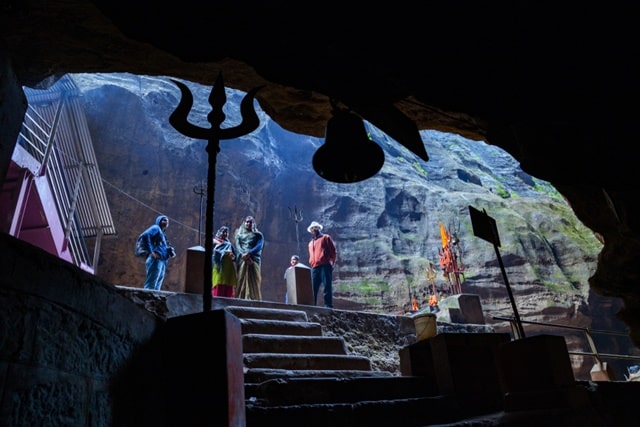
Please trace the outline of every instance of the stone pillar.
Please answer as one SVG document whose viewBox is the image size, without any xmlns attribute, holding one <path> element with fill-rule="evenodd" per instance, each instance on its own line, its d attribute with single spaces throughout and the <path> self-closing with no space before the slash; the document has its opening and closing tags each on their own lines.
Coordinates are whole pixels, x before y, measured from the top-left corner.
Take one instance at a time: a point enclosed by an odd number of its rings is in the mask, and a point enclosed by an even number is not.
<svg viewBox="0 0 640 427">
<path fill-rule="evenodd" d="M 468 411 L 494 411 L 501 410 L 503 405 L 503 395 L 499 379 L 496 355 L 500 345 L 509 341 L 510 337 L 508 333 L 442 333 L 418 342 L 400 350 L 400 367 L 402 376 L 424 376 L 432 387 L 427 393 L 434 395 L 455 395 Z"/>
<path fill-rule="evenodd" d="M 567 408 L 588 405 L 588 399 L 584 389 L 578 388 L 575 381 L 567 347 L 563 336 L 539 335 L 509 342 L 501 346 L 498 353 L 498 362 L 500 379 L 505 397 L 505 411 L 538 410 L 556 408 Z"/>
<path fill-rule="evenodd" d="M 297 265 L 287 269 L 285 273 L 285 279 L 287 286 L 287 303 L 290 304 L 315 305 L 313 298 L 313 291 L 311 281 L 311 271 L 309 267 L 302 265 Z"/>
<path fill-rule="evenodd" d="M 204 266 L 205 248 L 201 246 L 195 246 L 187 249 L 185 273 L 185 293 L 194 293 L 202 295 L 203 293 L 203 274 Z"/>
<path fill-rule="evenodd" d="M 448 297 L 438 302 L 440 310 L 437 315 L 440 320 L 445 322 L 452 323 L 481 324 L 485 324 L 485 322 L 479 295 L 473 294 L 456 294 Z"/>
<path fill-rule="evenodd" d="M 244 383 L 241 323 L 237 317 L 225 310 L 212 311 L 170 318 L 167 320 L 162 342 L 163 368 L 157 374 L 163 379 L 164 407 L 166 417 L 164 425 L 242 427 L 246 426 Z"/>
</svg>

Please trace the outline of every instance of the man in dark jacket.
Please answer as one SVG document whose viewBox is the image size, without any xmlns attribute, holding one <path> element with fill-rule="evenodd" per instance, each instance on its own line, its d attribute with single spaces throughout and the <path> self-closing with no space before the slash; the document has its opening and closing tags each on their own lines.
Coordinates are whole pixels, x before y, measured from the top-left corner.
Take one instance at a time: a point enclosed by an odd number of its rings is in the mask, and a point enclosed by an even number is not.
<svg viewBox="0 0 640 427">
<path fill-rule="evenodd" d="M 333 240 L 330 235 L 322 233 L 323 226 L 315 221 L 313 221 L 306 230 L 313 235 L 308 245 L 309 255 L 309 264 L 311 268 L 311 274 L 314 299 L 314 305 L 317 304 L 317 298 L 321 284 L 324 286 L 323 298 L 325 307 L 333 308 L 332 283 L 332 274 L 337 255 L 336 247 Z"/>
<path fill-rule="evenodd" d="M 145 262 L 146 272 L 146 279 L 144 285 L 144 289 L 156 290 L 160 290 L 165 276 L 167 263 L 169 258 L 175 256 L 173 248 L 168 245 L 165 233 L 165 231 L 169 224 L 169 220 L 167 216 L 161 215 L 156 218 L 155 223 L 148 228 L 142 233 L 143 239 L 143 243 L 149 254 Z"/>
</svg>

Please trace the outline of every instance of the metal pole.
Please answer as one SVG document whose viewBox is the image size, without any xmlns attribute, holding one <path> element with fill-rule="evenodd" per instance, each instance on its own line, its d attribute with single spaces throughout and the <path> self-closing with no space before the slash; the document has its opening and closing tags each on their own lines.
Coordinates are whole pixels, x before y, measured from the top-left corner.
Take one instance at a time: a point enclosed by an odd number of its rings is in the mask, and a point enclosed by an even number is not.
<svg viewBox="0 0 640 427">
<path fill-rule="evenodd" d="M 205 259 L 203 276 L 203 311 L 210 311 L 212 303 L 211 284 L 212 261 L 213 249 L 213 235 L 214 213 L 214 196 L 216 177 L 216 170 L 217 154 L 219 151 L 219 139 L 210 139 L 206 149 L 208 153 L 209 162 L 208 171 L 205 225 Z"/>
<path fill-rule="evenodd" d="M 198 186 L 194 186 L 193 190 L 195 194 L 199 196 L 200 198 L 199 220 L 198 229 L 198 242 L 199 246 L 202 246 L 202 230 L 203 208 L 203 203 L 206 192 L 206 188 L 201 182 L 199 188 Z"/>
<path fill-rule="evenodd" d="M 298 209 L 294 204 L 294 208 L 292 211 L 291 207 L 288 208 L 289 210 L 290 217 L 294 219 L 296 227 L 296 244 L 297 242 L 296 249 L 297 253 L 295 254 L 300 255 L 299 231 L 298 227 L 298 223 L 302 221 L 303 217 L 302 210 L 298 210 Z"/>
<path fill-rule="evenodd" d="M 212 89 L 209 100 L 212 109 L 207 118 L 212 128 L 201 128 L 190 123 L 187 119 L 193 103 L 193 97 L 188 87 L 183 83 L 176 80 L 172 80 L 179 88 L 182 96 L 178 105 L 169 118 L 169 122 L 173 127 L 184 135 L 195 138 L 208 140 L 207 149 L 209 162 L 208 167 L 205 236 L 205 258 L 203 274 L 203 311 L 210 311 L 212 306 L 211 281 L 213 246 L 213 224 L 216 163 L 217 155 L 220 150 L 219 144 L 221 139 L 235 139 L 254 131 L 260 123 L 259 119 L 253 105 L 253 101 L 256 93 L 261 87 L 253 89 L 243 98 L 240 107 L 243 122 L 234 127 L 221 129 L 221 125 L 226 117 L 223 111 L 223 107 L 226 102 L 226 95 L 221 72 Z"/>
<path fill-rule="evenodd" d="M 519 316 L 515 302 L 506 273 L 499 251 L 498 246 L 494 244 L 494 247 L 500 267 L 512 307 L 513 310 L 517 328 L 520 336 L 515 338 L 525 338 L 525 334 L 520 317 Z"/>
</svg>

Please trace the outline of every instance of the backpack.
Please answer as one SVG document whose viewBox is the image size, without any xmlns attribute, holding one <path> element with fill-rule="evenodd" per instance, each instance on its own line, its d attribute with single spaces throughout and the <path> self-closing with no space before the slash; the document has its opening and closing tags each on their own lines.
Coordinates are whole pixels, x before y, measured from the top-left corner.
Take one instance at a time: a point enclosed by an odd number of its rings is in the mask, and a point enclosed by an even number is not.
<svg viewBox="0 0 640 427">
<path fill-rule="evenodd" d="M 143 242 L 143 233 L 138 236 L 138 237 L 135 244 L 135 248 L 134 253 L 136 257 L 148 257 L 149 253 Z"/>
</svg>

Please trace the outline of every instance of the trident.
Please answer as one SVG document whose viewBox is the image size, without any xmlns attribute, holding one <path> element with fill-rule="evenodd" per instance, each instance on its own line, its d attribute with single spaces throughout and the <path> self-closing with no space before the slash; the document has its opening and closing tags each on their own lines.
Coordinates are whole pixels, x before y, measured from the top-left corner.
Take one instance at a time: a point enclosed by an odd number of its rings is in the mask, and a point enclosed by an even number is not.
<svg viewBox="0 0 640 427">
<path fill-rule="evenodd" d="M 193 189 L 194 193 L 200 197 L 199 221 L 198 230 L 198 244 L 202 247 L 202 228 L 203 206 L 203 200 L 206 193 L 206 189 L 201 181 L 199 188 L 196 184 Z"/>
<path fill-rule="evenodd" d="M 184 83 L 171 79 L 181 91 L 181 98 L 179 104 L 169 118 L 170 124 L 179 132 L 188 137 L 209 140 L 206 149 L 208 156 L 208 170 L 206 207 L 205 240 L 205 253 L 203 281 L 203 311 L 210 311 L 212 303 L 211 286 L 211 280 L 213 245 L 213 222 L 215 183 L 215 171 L 217 155 L 220 150 L 220 139 L 233 139 L 253 132 L 258 126 L 260 122 L 253 105 L 253 101 L 257 92 L 263 85 L 253 89 L 247 93 L 241 102 L 240 109 L 242 118 L 242 122 L 235 127 L 222 129 L 220 126 L 226 118 L 222 108 L 226 102 L 226 95 L 221 71 L 213 87 L 208 100 L 212 108 L 206 119 L 213 125 L 208 129 L 198 127 L 188 122 L 187 118 L 193 104 L 193 97 L 189 89 Z"/>
<path fill-rule="evenodd" d="M 302 215 L 303 215 L 302 209 L 298 210 L 298 209 L 294 204 L 294 209 L 292 210 L 290 206 L 289 209 L 289 216 L 295 221 L 296 227 L 296 238 L 297 246 L 296 250 L 297 250 L 296 254 L 300 255 L 300 247 L 299 238 L 298 223 L 302 221 L 303 217 Z"/>
</svg>

